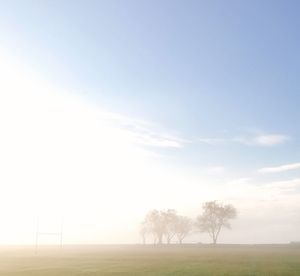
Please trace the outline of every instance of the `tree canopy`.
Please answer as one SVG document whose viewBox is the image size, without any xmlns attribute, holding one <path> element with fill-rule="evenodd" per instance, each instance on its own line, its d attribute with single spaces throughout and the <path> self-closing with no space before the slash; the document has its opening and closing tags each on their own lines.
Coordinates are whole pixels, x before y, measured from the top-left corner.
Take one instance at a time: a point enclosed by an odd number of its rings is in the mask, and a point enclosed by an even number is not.
<svg viewBox="0 0 300 276">
<path fill-rule="evenodd" d="M 211 201 L 203 204 L 203 213 L 197 217 L 196 222 L 196 227 L 202 232 L 207 232 L 210 236 L 214 244 L 216 244 L 220 233 L 222 228 L 226 228 L 231 229 L 230 220 L 236 218 L 237 214 L 235 207 L 230 204 L 225 205 L 216 201 Z"/>
</svg>

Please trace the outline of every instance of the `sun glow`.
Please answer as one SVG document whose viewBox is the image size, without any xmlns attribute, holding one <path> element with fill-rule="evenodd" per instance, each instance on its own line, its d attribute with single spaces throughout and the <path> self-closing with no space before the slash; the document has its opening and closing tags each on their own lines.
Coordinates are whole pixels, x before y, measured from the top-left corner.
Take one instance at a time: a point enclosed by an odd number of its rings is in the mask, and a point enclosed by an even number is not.
<svg viewBox="0 0 300 276">
<path fill-rule="evenodd" d="M 125 209 L 134 209 L 137 203 L 140 208 L 135 213 L 147 207 L 146 198 L 140 198 L 137 194 L 141 194 L 141 182 L 148 182 L 140 177 L 149 166 L 149 159 L 146 151 L 136 146 L 133 142 L 132 135 L 127 131 L 113 126 L 107 118 L 108 114 L 78 96 L 72 96 L 64 91 L 60 91 L 45 81 L 39 79 L 3 54 L 1 54 L 0 75 L 0 115 L 1 135 L 0 139 L 1 193 L 0 208 L 2 217 L 6 218 L 1 229 L 1 239 L 7 243 L 32 242 L 28 238 L 33 235 L 34 221 L 37 215 L 44 216 L 56 216 L 65 215 L 69 217 L 70 228 L 79 229 L 74 235 L 78 235 L 86 227 L 98 228 L 100 223 L 102 230 L 106 228 L 101 222 L 110 220 L 110 225 L 114 225 L 114 221 L 124 216 Z M 21 227 L 27 238 L 16 235 L 15 231 Z M 85 236 L 84 241 L 90 242 Z"/>
<path fill-rule="evenodd" d="M 66 232 L 64 239 L 65 243 L 134 242 L 138 240 L 138 225 L 146 212 L 152 208 L 168 208 L 183 203 L 182 195 L 198 188 L 182 189 L 182 183 L 194 185 L 192 181 L 188 181 L 189 176 L 180 175 L 162 165 L 161 156 L 150 148 L 180 148 L 182 141 L 163 132 L 150 130 L 152 126 L 148 122 L 138 121 L 104 110 L 78 93 L 65 91 L 55 87 L 6 53 L 0 50 L 0 166 L 1 170 L 0 179 L 1 190 L 0 197 L 0 209 L 2 224 L 0 231 L 0 243 L 33 243 L 37 217 L 53 222 L 64 215 Z M 193 199 L 193 195 L 188 195 L 189 201 Z"/>
</svg>

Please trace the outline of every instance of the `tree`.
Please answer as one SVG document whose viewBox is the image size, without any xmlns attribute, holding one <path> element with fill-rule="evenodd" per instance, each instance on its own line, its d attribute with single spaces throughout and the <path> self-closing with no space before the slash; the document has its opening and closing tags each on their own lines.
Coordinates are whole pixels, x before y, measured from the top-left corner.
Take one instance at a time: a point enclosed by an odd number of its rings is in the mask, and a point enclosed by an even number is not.
<svg viewBox="0 0 300 276">
<path fill-rule="evenodd" d="M 179 243 L 182 244 L 183 241 L 186 237 L 192 230 L 193 226 L 192 222 L 188 217 L 182 216 L 177 216 L 175 226 L 174 228 L 176 237 L 177 237 Z"/>
<path fill-rule="evenodd" d="M 170 244 L 175 235 L 181 244 L 183 240 L 191 231 L 193 226 L 190 219 L 186 217 L 177 215 L 176 210 L 172 209 L 167 209 L 166 211 L 162 210 L 153 210 L 147 213 L 145 220 L 141 223 L 140 228 L 140 234 L 145 245 L 146 241 L 146 237 L 149 233 L 153 235 L 154 243 L 163 244 L 163 238 L 165 237 L 167 244 Z"/>
<path fill-rule="evenodd" d="M 165 230 L 164 234 L 166 238 L 167 244 L 170 244 L 172 240 L 176 233 L 176 229 L 175 228 L 177 221 L 178 216 L 177 215 L 176 211 L 173 209 L 169 209 L 166 211 L 161 211 L 162 218 L 165 225 Z"/>
<path fill-rule="evenodd" d="M 146 216 L 144 223 L 148 232 L 152 233 L 154 238 L 154 242 L 158 241 L 158 244 L 162 244 L 163 238 L 164 233 L 165 235 L 166 227 L 165 220 L 162 211 L 155 210 L 151 210 Z"/>
<path fill-rule="evenodd" d="M 207 232 L 213 240 L 213 244 L 216 244 L 221 230 L 224 227 L 230 229 L 232 228 L 228 220 L 236 218 L 237 212 L 234 206 L 229 204 L 225 205 L 216 201 L 210 201 L 212 202 L 207 202 L 203 204 L 203 214 L 197 217 L 196 223 L 196 227 L 202 232 Z"/>
</svg>

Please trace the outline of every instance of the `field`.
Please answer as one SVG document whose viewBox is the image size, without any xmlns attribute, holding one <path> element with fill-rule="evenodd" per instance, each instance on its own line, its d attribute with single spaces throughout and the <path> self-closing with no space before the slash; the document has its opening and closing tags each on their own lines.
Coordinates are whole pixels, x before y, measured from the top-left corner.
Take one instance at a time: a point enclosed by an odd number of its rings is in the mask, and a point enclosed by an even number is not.
<svg viewBox="0 0 300 276">
<path fill-rule="evenodd" d="M 32 247 L 0 247 L 0 275 L 21 276 L 38 276 L 61 275 L 65 276 L 82 275 L 184 275 L 282 275 L 300 275 L 300 247 L 296 246 L 219 246 L 215 247 L 199 245 L 159 247 L 149 246 L 122 246 L 66 246 L 61 250 L 54 247 L 41 247 L 36 256 Z"/>
</svg>

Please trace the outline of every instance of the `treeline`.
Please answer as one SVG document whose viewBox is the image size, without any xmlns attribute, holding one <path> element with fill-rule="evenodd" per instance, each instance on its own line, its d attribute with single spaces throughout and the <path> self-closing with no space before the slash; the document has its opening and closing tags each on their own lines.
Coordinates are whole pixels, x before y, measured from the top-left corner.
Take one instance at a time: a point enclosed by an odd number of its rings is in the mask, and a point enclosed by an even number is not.
<svg viewBox="0 0 300 276">
<path fill-rule="evenodd" d="M 236 218 L 237 212 L 235 207 L 230 204 L 225 204 L 214 201 L 203 203 L 202 209 L 203 209 L 202 213 L 198 215 L 196 219 L 194 220 L 185 216 L 178 215 L 176 210 L 172 209 L 162 210 L 152 210 L 147 213 L 144 220 L 140 226 L 140 235 L 141 235 L 143 244 L 146 244 L 147 238 L 152 237 L 153 244 L 163 244 L 164 242 L 168 244 L 175 242 L 182 244 L 185 238 L 193 232 L 204 232 L 208 234 L 212 240 L 213 244 L 216 244 L 220 233 L 223 228 L 231 229 L 230 220 Z"/>
</svg>

